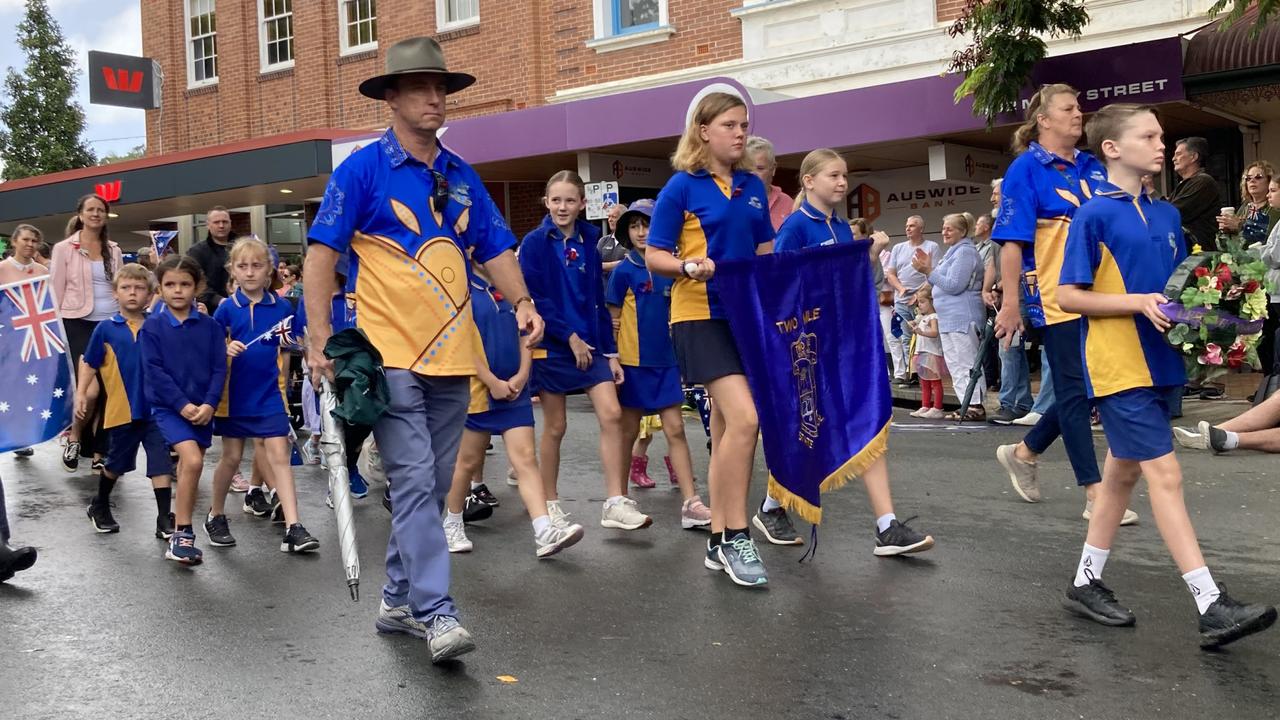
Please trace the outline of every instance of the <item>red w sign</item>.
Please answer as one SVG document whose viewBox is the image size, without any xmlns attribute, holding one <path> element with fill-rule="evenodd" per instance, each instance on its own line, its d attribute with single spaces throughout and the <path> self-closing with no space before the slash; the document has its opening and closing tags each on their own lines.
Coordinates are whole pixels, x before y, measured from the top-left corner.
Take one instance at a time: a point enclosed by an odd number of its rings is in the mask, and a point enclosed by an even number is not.
<svg viewBox="0 0 1280 720">
<path fill-rule="evenodd" d="M 118 202 L 122 194 L 122 180 L 116 180 L 105 183 L 100 183 L 95 185 L 95 193 L 110 203 Z"/>
<path fill-rule="evenodd" d="M 144 75 L 141 71 L 130 72 L 126 69 L 115 69 L 103 66 L 101 70 L 107 86 L 111 90 L 133 93 L 141 92 Z"/>
</svg>

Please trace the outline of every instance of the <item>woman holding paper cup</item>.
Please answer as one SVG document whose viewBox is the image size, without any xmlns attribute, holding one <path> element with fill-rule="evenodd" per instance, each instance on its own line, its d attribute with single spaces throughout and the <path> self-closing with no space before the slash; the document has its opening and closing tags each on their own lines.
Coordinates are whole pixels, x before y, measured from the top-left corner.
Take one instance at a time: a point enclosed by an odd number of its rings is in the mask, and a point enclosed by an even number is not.
<svg viewBox="0 0 1280 720">
<path fill-rule="evenodd" d="M 1247 167 L 1243 174 L 1240 185 L 1241 205 L 1237 208 L 1227 207 L 1221 208 L 1217 221 L 1219 230 L 1233 236 L 1239 236 L 1247 247 L 1266 242 L 1270 231 L 1280 219 L 1280 209 L 1272 208 L 1268 202 L 1268 185 L 1275 176 L 1275 169 L 1268 161 L 1256 161 Z"/>
</svg>

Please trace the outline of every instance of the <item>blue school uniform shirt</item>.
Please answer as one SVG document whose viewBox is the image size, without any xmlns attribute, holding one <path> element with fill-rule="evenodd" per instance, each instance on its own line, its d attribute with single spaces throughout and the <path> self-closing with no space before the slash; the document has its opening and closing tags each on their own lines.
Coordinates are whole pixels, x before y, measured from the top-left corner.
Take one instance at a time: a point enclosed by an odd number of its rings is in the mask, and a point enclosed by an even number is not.
<svg viewBox="0 0 1280 720">
<path fill-rule="evenodd" d="M 715 262 L 753 257 L 758 246 L 773 241 L 774 233 L 768 210 L 768 193 L 758 177 L 746 170 L 735 170 L 727 180 L 704 170 L 693 172 L 679 172 L 670 179 L 659 193 L 653 212 L 647 244 L 653 247 L 671 252 L 681 258 L 709 257 Z M 671 323 L 712 319 L 726 319 L 714 276 L 709 282 L 699 282 L 680 276 L 673 286 Z"/>
<path fill-rule="evenodd" d="M 473 317 L 479 333 L 487 366 L 496 377 L 502 380 L 509 380 L 519 372 L 521 360 L 521 337 L 514 309 L 506 299 L 486 282 L 473 277 L 472 281 Z"/>
<path fill-rule="evenodd" d="M 674 280 L 649 272 L 639 251 L 631 250 L 610 275 L 605 298 L 607 304 L 621 308 L 620 325 L 617 336 L 618 357 L 621 365 L 633 367 L 674 367 L 676 363 L 669 327 L 671 296 Z"/>
<path fill-rule="evenodd" d="M 1052 325 L 1079 318 L 1078 314 L 1063 312 L 1057 300 L 1057 290 L 1068 229 L 1077 210 L 1093 196 L 1095 188 L 1106 180 L 1105 167 L 1087 152 L 1077 150 L 1071 159 L 1060 158 L 1033 141 L 1027 150 L 1016 158 L 1005 173 L 1001 187 L 1001 205 L 992 231 L 992 240 L 1001 243 L 1012 241 L 1023 243 L 1023 300 L 1026 313 L 1033 326 Z"/>
<path fill-rule="evenodd" d="M 238 288 L 230 297 L 220 303 L 213 317 L 225 331 L 227 340 L 235 340 L 249 345 L 239 356 L 229 359 L 222 400 L 215 413 L 216 417 L 270 417 L 286 413 L 285 400 L 288 354 L 282 353 L 278 338 L 255 341 L 293 313 L 291 303 L 266 290 L 260 302 L 253 302 Z"/>
<path fill-rule="evenodd" d="M 356 323 L 382 355 L 384 366 L 431 376 L 473 376 L 478 339 L 471 315 L 466 252 L 470 249 L 476 262 L 485 263 L 516 245 L 513 236 L 474 169 L 442 144 L 430 166 L 408 154 L 390 129 L 377 141 L 355 152 L 333 171 L 307 242 L 323 244 L 348 257 L 347 294 L 356 309 Z M 436 207 L 437 176 L 443 178 L 448 200 Z"/>
<path fill-rule="evenodd" d="M 807 248 L 854 241 L 852 229 L 848 221 L 832 212 L 828 215 L 820 211 L 809 203 L 806 198 L 801 204 L 798 210 L 787 217 L 777 232 L 774 248 L 775 252 L 795 251 Z"/>
<path fill-rule="evenodd" d="M 107 397 L 103 418 L 104 430 L 149 418 L 151 414 L 143 389 L 143 366 L 138 335 L 144 321 L 131 322 L 118 313 L 112 317 L 97 324 L 89 340 L 83 355 L 84 362 L 99 373 Z"/>
<path fill-rule="evenodd" d="M 605 355 L 616 352 L 611 320 L 605 303 L 602 265 L 597 247 L 600 230 L 582 219 L 576 220 L 573 238 L 566 238 L 547 215 L 538 228 L 526 235 L 520 246 L 519 261 L 528 289 L 545 324 L 543 347 L 549 355 L 572 356 L 568 342 L 571 335 L 576 333 L 581 340 Z"/>
<path fill-rule="evenodd" d="M 139 333 L 145 377 L 144 396 L 153 411 L 163 409 L 178 413 L 189 403 L 197 406 L 207 404 L 215 408 L 220 404 L 227 370 L 225 333 L 221 325 L 211 317 L 192 309 L 186 319 L 180 321 L 165 307 L 153 313 L 144 323 Z"/>
<path fill-rule="evenodd" d="M 1175 267 L 1186 257 L 1179 211 L 1167 201 L 1154 201 L 1144 193 L 1138 199 L 1108 182 L 1098 186 L 1094 197 L 1076 213 L 1067 239 L 1059 282 L 1064 285 L 1080 285 L 1105 294 L 1161 293 Z M 1102 397 L 1138 387 L 1183 386 L 1186 379 L 1182 357 L 1144 315 L 1128 315 L 1112 317 L 1085 317 L 1082 345 L 1086 382 L 1091 397 Z"/>
<path fill-rule="evenodd" d="M 336 334 L 341 331 L 355 326 L 354 311 L 345 294 L 340 291 L 332 297 L 330 312 L 330 321 L 332 333 Z M 304 337 L 307 324 L 306 303 L 299 300 L 292 324 L 293 335 L 300 344 Z"/>
</svg>

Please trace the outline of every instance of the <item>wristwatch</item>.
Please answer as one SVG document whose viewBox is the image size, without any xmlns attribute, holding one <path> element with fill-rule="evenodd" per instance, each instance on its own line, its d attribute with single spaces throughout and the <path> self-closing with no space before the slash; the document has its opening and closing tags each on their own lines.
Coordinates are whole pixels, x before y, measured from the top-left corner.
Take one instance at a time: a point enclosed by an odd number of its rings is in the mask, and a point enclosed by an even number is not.
<svg viewBox="0 0 1280 720">
<path fill-rule="evenodd" d="M 530 296 L 526 295 L 521 297 L 514 301 L 512 305 L 513 309 L 518 309 L 521 304 L 525 302 L 530 303 L 536 310 L 536 304 Z"/>
</svg>

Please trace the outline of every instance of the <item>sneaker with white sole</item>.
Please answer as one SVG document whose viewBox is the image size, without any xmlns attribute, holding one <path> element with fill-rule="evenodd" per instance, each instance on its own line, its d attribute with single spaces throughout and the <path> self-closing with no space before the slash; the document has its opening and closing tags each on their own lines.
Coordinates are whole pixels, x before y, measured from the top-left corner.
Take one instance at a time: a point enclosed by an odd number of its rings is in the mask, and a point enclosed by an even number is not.
<svg viewBox="0 0 1280 720">
<path fill-rule="evenodd" d="M 568 519 L 571 515 L 562 509 L 560 500 L 547 500 L 546 505 L 548 515 L 553 525 L 562 528 L 566 528 L 571 524 Z"/>
<path fill-rule="evenodd" d="M 929 408 L 920 417 L 923 419 L 943 419 L 947 414 L 940 408 Z"/>
<path fill-rule="evenodd" d="M 379 612 L 375 624 L 377 631 L 382 634 L 405 634 L 421 639 L 427 639 L 429 635 L 429 630 L 426 624 L 414 618 L 408 605 L 389 606 L 384 598 L 380 604 Z"/>
<path fill-rule="evenodd" d="M 571 524 L 566 527 L 562 528 L 553 524 L 545 528 L 543 532 L 535 536 L 536 556 L 540 559 L 548 558 L 573 545 L 580 541 L 585 533 L 584 528 L 577 524 Z"/>
<path fill-rule="evenodd" d="M 1203 450 L 1208 450 L 1208 436 L 1185 427 L 1174 427 L 1173 430 L 1174 437 L 1180 446 L 1188 449 Z"/>
<path fill-rule="evenodd" d="M 925 407 L 921 407 L 916 410 L 909 413 L 910 417 L 918 418 L 922 418 L 924 415 L 931 408 Z"/>
<path fill-rule="evenodd" d="M 711 511 L 702 501 L 699 496 L 695 495 L 683 502 L 681 509 L 681 528 L 686 529 L 704 529 L 709 528 L 711 521 Z"/>
<path fill-rule="evenodd" d="M 237 471 L 233 476 L 230 487 L 230 491 L 234 493 L 247 493 L 250 488 L 249 482 L 243 477 L 242 473 Z"/>
<path fill-rule="evenodd" d="M 720 543 L 717 550 L 719 563 L 735 584 L 747 587 L 766 587 L 768 582 L 766 570 L 754 541 L 746 533 L 739 533 L 732 538 Z"/>
<path fill-rule="evenodd" d="M 69 473 L 74 473 L 78 472 L 80 458 L 81 446 L 78 441 L 68 441 L 63 450 L 61 461 L 63 469 Z"/>
<path fill-rule="evenodd" d="M 458 622 L 457 618 L 447 615 L 436 615 L 427 623 L 428 631 L 428 642 L 431 655 L 431 663 L 437 664 L 457 657 L 475 650 L 476 646 L 469 632 Z"/>
<path fill-rule="evenodd" d="M 448 552 L 453 553 L 459 553 L 472 552 L 474 545 L 468 538 L 465 531 L 465 523 L 446 521 L 443 525 L 446 538 L 448 545 Z"/>
<path fill-rule="evenodd" d="M 1026 426 L 1034 426 L 1038 423 L 1042 416 L 1041 414 L 1034 411 L 1031 411 L 1019 418 L 1012 421 L 1011 425 Z"/>
<path fill-rule="evenodd" d="M 1120 524 L 1123 526 L 1127 526 L 1135 524 L 1139 522 L 1139 515 L 1131 509 L 1126 509 Z M 1093 503 L 1092 501 L 1086 501 L 1086 505 L 1081 517 L 1087 521 L 1091 520 Z"/>
<path fill-rule="evenodd" d="M 626 530 L 636 530 L 649 527 L 652 523 L 652 518 L 639 511 L 637 503 L 629 497 L 621 497 L 611 504 L 606 502 L 602 512 L 601 526 L 608 528 Z"/>
<path fill-rule="evenodd" d="M 1029 503 L 1036 503 L 1041 501 L 1041 495 L 1036 464 L 1024 461 L 1016 457 L 1016 444 L 998 446 L 996 454 L 997 460 L 1006 471 L 1014 489 L 1023 500 Z"/>
</svg>

